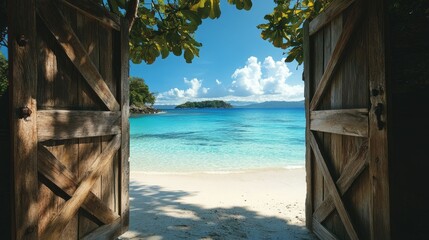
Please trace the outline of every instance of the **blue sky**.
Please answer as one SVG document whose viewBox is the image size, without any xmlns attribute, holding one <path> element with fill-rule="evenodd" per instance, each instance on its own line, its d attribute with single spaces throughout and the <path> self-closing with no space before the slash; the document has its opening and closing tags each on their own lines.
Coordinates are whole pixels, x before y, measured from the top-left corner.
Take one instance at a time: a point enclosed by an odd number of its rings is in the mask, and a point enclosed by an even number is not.
<svg viewBox="0 0 429 240">
<path fill-rule="evenodd" d="M 297 63 L 286 63 L 282 61 L 284 51 L 275 47 L 260 37 L 260 31 L 255 27 L 259 24 L 265 23 L 264 15 L 272 12 L 274 5 L 272 1 L 260 0 L 254 0 L 251 11 L 238 10 L 226 1 L 221 1 L 221 18 L 213 20 L 207 18 L 197 31 L 196 39 L 203 44 L 200 51 L 200 57 L 195 57 L 192 64 L 187 64 L 182 56 L 177 57 L 172 54 L 165 59 L 158 58 L 151 66 L 144 63 L 138 65 L 130 64 L 130 75 L 143 78 L 152 92 L 156 92 L 158 95 L 156 104 L 178 104 L 188 101 L 219 99 L 231 101 L 259 102 L 277 100 L 287 100 L 291 101 L 304 99 L 303 91 L 304 85 L 302 78 L 302 65 L 297 69 Z"/>
<path fill-rule="evenodd" d="M 282 60 L 285 56 L 282 49 L 276 48 L 260 37 L 260 31 L 255 27 L 259 24 L 265 23 L 264 15 L 271 12 L 274 6 L 273 1 L 259 0 L 254 0 L 251 11 L 238 10 L 224 0 L 221 4 L 221 18 L 213 20 L 205 19 L 197 31 L 196 39 L 203 44 L 200 51 L 200 58 L 196 57 L 191 64 L 186 63 L 182 56 L 178 57 L 172 54 L 164 60 L 160 58 L 150 65 L 143 63 L 137 65 L 130 63 L 130 76 L 140 77 L 144 79 L 152 92 L 157 94 L 156 105 L 169 104 L 175 105 L 190 101 L 219 99 L 231 102 L 252 102 L 275 101 L 295 101 L 304 99 L 304 84 L 302 80 L 302 65 L 297 69 L 297 63 L 286 63 Z M 3 47 L 1 52 L 6 53 Z"/>
</svg>

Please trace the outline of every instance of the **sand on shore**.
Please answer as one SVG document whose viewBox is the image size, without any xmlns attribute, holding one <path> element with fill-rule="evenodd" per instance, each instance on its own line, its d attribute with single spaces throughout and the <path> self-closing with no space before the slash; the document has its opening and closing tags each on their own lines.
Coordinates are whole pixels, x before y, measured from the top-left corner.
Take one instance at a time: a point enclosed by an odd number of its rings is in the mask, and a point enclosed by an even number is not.
<svg viewBox="0 0 429 240">
<path fill-rule="evenodd" d="M 263 170 L 229 173 L 160 174 L 137 172 L 131 172 L 130 183 L 130 225 L 129 230 L 118 239 L 281 239 L 316 239 L 305 227 L 305 196 L 306 192 L 305 175 L 305 169 L 279 169 Z"/>
</svg>

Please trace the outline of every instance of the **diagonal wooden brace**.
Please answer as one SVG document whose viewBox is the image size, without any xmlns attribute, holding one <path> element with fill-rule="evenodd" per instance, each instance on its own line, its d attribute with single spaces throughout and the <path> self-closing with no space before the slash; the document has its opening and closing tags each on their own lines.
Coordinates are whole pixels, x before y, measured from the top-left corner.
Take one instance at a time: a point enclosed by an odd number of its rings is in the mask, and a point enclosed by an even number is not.
<svg viewBox="0 0 429 240">
<path fill-rule="evenodd" d="M 358 178 L 363 171 L 368 165 L 369 161 L 368 154 L 368 141 L 364 141 L 360 147 L 358 152 L 353 156 L 351 158 L 345 167 L 339 179 L 336 181 L 336 185 L 341 195 L 345 194 L 351 186 L 354 181 Z M 324 200 L 321 204 L 315 211 L 313 214 L 313 218 L 320 222 L 324 221 L 335 208 L 335 205 L 333 201 L 333 197 L 330 193 Z"/>
<path fill-rule="evenodd" d="M 349 236 L 353 240 L 357 240 L 359 238 L 353 226 L 349 215 L 345 208 L 344 204 L 336 187 L 322 154 L 319 148 L 319 146 L 313 133 L 310 130 L 308 134 L 310 144 L 313 150 L 315 156 L 316 162 L 323 175 L 325 179 L 326 185 L 331 195 L 336 208 L 342 221 Z"/>
<path fill-rule="evenodd" d="M 45 240 L 49 239 L 52 240 L 56 240 L 60 238 L 62 233 L 66 226 L 69 222 L 76 214 L 78 210 L 83 204 L 90 192 L 92 187 L 100 176 L 111 163 L 114 155 L 120 147 L 121 141 L 121 135 L 117 134 L 119 135 L 114 136 L 105 149 L 93 162 L 84 175 L 72 197 L 64 204 L 63 208 L 59 211 L 57 215 L 53 216 L 48 227 L 46 229 L 41 235 L 40 239 Z"/>
<path fill-rule="evenodd" d="M 75 174 L 71 172 L 45 147 L 39 143 L 38 152 L 38 172 L 59 188 L 63 193 L 69 197 L 71 197 L 77 189 L 78 185 L 77 186 L 78 179 Z M 114 212 L 101 201 L 94 193 L 90 192 L 84 202 L 82 206 L 83 209 L 95 217 L 104 224 L 108 224 L 119 218 L 118 214 Z"/>
<path fill-rule="evenodd" d="M 97 95 L 110 111 L 118 111 L 120 108 L 119 104 L 102 77 L 97 68 L 94 64 L 77 36 L 74 32 L 72 28 L 65 19 L 61 12 L 52 0 L 39 0 L 37 7 L 37 11 L 44 23 L 54 36 L 68 57 L 87 82 Z"/>
<path fill-rule="evenodd" d="M 330 59 L 329 60 L 321 79 L 317 87 L 309 106 L 311 111 L 315 110 L 318 106 L 323 97 L 335 71 L 337 68 L 349 40 L 356 27 L 356 26 L 359 21 L 362 11 L 361 1 L 357 1 L 352 12 L 348 17 L 344 25 L 345 27 L 342 32 L 338 40 Z"/>
</svg>

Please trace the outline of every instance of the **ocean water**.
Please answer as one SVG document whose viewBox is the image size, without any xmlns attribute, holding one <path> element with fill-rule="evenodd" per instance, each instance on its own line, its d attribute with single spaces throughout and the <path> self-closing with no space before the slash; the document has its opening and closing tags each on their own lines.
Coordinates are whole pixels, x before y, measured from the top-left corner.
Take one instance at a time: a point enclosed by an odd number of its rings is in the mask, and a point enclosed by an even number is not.
<svg viewBox="0 0 429 240">
<path fill-rule="evenodd" d="M 233 109 L 180 109 L 165 110 L 165 113 L 153 115 L 138 115 L 130 117 L 130 163 L 131 171 L 157 172 L 161 173 L 180 172 L 184 173 L 191 172 L 228 172 L 275 168 L 295 168 L 304 166 L 305 154 L 305 112 L 303 108 L 272 109 L 246 109 L 235 108 Z"/>
</svg>

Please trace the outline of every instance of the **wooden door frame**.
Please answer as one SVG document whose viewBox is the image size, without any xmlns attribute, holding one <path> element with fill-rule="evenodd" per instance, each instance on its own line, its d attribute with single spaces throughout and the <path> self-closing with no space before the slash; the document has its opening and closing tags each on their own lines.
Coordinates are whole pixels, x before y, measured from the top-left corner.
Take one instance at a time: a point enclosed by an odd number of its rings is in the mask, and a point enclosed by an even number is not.
<svg viewBox="0 0 429 240">
<path fill-rule="evenodd" d="M 368 64 L 369 78 L 369 87 L 371 107 L 369 113 L 369 161 L 370 179 L 372 190 L 370 217 L 371 234 L 372 239 L 391 239 L 390 222 L 389 172 L 388 161 L 388 138 L 387 117 L 388 116 L 386 76 L 386 33 L 385 29 L 386 19 L 386 4 L 384 0 L 367 0 L 368 18 L 367 22 L 369 45 L 368 56 L 370 56 Z M 381 111 L 378 117 L 377 111 Z"/>
<path fill-rule="evenodd" d="M 11 161 L 13 181 L 11 205 L 12 209 L 11 219 L 12 225 L 12 239 L 37 239 L 38 219 L 39 213 L 37 208 L 38 194 L 37 151 L 37 106 L 36 102 L 37 86 L 36 13 L 36 0 L 16 0 L 8 2 L 8 21 L 9 25 L 8 30 L 9 60 L 10 106 L 9 112 L 10 120 Z M 24 116 L 25 111 L 32 115 Z"/>
</svg>

